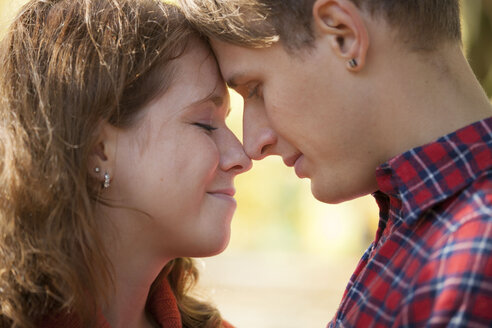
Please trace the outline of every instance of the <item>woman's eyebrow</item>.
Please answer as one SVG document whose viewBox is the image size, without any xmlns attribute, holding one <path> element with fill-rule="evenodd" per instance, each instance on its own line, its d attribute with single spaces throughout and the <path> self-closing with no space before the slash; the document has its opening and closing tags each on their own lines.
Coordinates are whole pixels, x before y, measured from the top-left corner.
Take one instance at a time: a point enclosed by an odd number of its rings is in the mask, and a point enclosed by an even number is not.
<svg viewBox="0 0 492 328">
<path fill-rule="evenodd" d="M 206 100 L 207 101 L 212 101 L 216 107 L 222 107 L 222 104 L 223 106 L 225 100 L 224 97 L 225 96 L 214 95 L 213 96 Z"/>
<path fill-rule="evenodd" d="M 198 100 L 187 106 L 188 108 L 191 107 L 205 103 L 211 101 L 215 106 L 220 107 L 223 105 L 225 100 L 223 96 L 212 93 L 208 96 L 202 99 Z"/>
</svg>

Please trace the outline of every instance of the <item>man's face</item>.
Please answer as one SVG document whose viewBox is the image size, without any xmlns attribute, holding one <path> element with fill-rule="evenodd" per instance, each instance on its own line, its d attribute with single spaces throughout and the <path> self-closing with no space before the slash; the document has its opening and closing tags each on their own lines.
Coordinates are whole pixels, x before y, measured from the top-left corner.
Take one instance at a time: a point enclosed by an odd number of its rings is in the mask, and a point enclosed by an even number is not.
<svg viewBox="0 0 492 328">
<path fill-rule="evenodd" d="M 378 146 L 376 142 L 377 137 L 376 120 L 370 105 L 364 104 L 364 94 L 354 87 L 354 77 L 343 62 L 332 53 L 329 45 L 319 44 L 298 54 L 287 53 L 280 43 L 269 48 L 257 49 L 245 48 L 212 40 L 212 46 L 217 56 L 225 81 L 244 97 L 244 146 L 247 154 L 253 159 L 259 160 L 269 155 L 280 155 L 287 166 L 294 166 L 297 175 L 301 178 L 310 178 L 313 195 L 322 202 L 335 203 L 354 198 L 376 190 L 375 169 L 380 163 L 376 155 Z"/>
</svg>

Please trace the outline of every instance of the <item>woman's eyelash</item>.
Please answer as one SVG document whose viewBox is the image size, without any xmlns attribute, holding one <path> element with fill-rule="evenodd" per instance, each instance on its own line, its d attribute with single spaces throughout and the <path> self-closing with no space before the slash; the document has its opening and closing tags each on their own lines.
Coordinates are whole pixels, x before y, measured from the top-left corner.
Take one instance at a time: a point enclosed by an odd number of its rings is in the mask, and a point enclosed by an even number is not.
<svg viewBox="0 0 492 328">
<path fill-rule="evenodd" d="M 198 123 L 192 123 L 195 125 L 201 128 L 207 130 L 205 131 L 211 132 L 215 130 L 217 130 L 217 128 L 212 126 L 208 124 L 200 123 L 196 122 Z"/>
</svg>

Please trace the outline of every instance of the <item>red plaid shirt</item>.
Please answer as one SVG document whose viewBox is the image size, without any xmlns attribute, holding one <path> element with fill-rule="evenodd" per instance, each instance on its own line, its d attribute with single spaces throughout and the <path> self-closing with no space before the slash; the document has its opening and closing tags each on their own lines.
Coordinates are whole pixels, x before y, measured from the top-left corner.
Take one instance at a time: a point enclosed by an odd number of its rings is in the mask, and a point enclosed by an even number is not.
<svg viewBox="0 0 492 328">
<path fill-rule="evenodd" d="M 492 117 L 459 130 L 425 146 L 416 148 L 394 158 L 377 169 L 379 191 L 374 194 L 380 208 L 380 221 L 375 240 L 363 256 L 348 285 L 336 315 L 327 327 L 492 327 Z"/>
</svg>

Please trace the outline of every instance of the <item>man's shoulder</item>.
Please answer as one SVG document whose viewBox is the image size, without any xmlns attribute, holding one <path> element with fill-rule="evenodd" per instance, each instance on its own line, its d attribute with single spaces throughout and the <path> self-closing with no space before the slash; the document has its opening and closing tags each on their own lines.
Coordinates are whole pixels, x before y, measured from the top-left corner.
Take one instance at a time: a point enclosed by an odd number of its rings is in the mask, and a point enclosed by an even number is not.
<svg viewBox="0 0 492 328">
<path fill-rule="evenodd" d="M 405 228 L 406 235 L 415 243 L 420 245 L 425 252 L 422 253 L 425 258 L 429 259 L 441 253 L 445 248 L 447 252 L 461 251 L 456 247 L 445 247 L 451 244 L 457 244 L 461 242 L 467 243 L 473 240 L 482 238 L 487 231 L 492 232 L 492 169 L 482 173 L 471 183 L 455 194 L 424 212 L 414 226 Z M 486 238 L 485 243 L 489 245 L 492 251 L 492 238 Z"/>
<path fill-rule="evenodd" d="M 484 326 L 491 325 L 490 307 L 492 303 L 490 296 L 492 272 L 492 170 L 484 172 L 460 192 L 439 206 L 431 210 L 428 225 L 422 224 L 423 242 L 428 248 L 423 247 L 425 256 L 421 258 L 420 268 L 408 282 L 407 296 L 402 305 L 403 320 L 417 326 L 429 324 L 445 325 L 455 321 L 457 327 Z"/>
<path fill-rule="evenodd" d="M 460 192 L 436 209 L 437 214 L 441 214 L 447 218 L 451 224 L 459 226 L 473 220 L 482 220 L 490 223 L 492 219 L 492 167 L 491 169 L 483 172 L 470 183 L 467 187 L 463 188 Z"/>
</svg>

